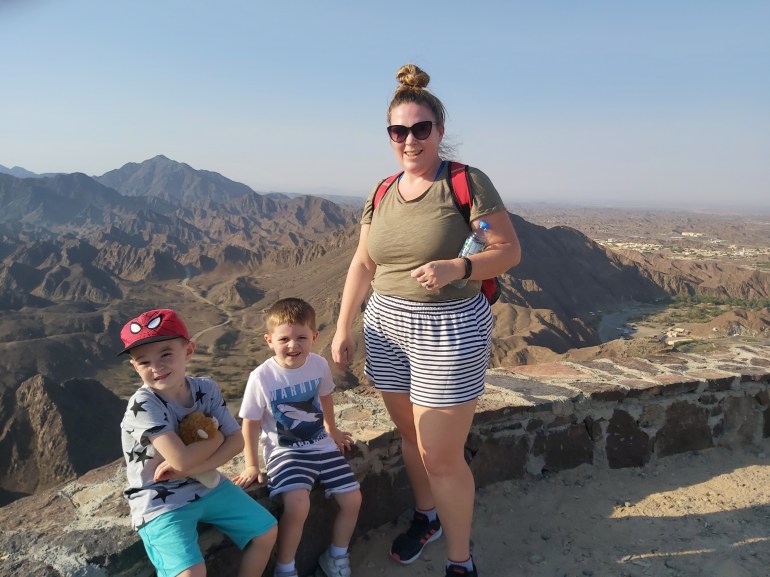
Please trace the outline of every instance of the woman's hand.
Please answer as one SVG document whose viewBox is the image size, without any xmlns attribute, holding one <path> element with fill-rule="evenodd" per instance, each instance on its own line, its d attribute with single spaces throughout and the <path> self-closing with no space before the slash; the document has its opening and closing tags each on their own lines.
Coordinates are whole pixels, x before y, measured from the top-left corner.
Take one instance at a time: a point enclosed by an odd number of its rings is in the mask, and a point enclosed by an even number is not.
<svg viewBox="0 0 770 577">
<path fill-rule="evenodd" d="M 332 359 L 335 364 L 340 370 L 345 371 L 348 365 L 352 362 L 355 349 L 355 343 L 349 332 L 338 329 L 335 333 L 331 346 Z"/>
<path fill-rule="evenodd" d="M 444 260 L 432 261 L 421 266 L 413 270 L 410 274 L 415 280 L 427 290 L 438 290 L 455 280 L 462 278 L 465 271 L 463 261 L 457 258 L 449 260 Z"/>
</svg>

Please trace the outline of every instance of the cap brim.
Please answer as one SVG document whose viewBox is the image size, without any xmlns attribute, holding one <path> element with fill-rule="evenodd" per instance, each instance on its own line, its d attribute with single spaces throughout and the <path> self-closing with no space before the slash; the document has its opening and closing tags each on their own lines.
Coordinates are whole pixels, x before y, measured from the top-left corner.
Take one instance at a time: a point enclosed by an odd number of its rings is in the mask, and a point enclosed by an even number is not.
<svg viewBox="0 0 770 577">
<path fill-rule="evenodd" d="M 139 346 L 150 343 L 155 342 L 170 340 L 180 338 L 184 339 L 185 337 L 177 335 L 173 336 L 158 336 L 145 338 L 138 341 L 123 349 L 117 356 L 129 353 L 129 351 Z"/>
</svg>

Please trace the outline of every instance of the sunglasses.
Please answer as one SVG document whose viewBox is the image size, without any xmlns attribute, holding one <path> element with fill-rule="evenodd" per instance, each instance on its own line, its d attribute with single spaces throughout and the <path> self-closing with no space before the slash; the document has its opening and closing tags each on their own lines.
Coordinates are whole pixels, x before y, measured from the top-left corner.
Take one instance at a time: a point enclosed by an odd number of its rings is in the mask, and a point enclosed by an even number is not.
<svg viewBox="0 0 770 577">
<path fill-rule="evenodd" d="M 428 120 L 416 123 L 410 127 L 408 127 L 401 125 L 391 125 L 386 128 L 391 139 L 391 140 L 397 143 L 404 143 L 410 131 L 417 140 L 424 140 L 428 138 L 432 131 L 432 126 L 439 124 Z"/>
</svg>

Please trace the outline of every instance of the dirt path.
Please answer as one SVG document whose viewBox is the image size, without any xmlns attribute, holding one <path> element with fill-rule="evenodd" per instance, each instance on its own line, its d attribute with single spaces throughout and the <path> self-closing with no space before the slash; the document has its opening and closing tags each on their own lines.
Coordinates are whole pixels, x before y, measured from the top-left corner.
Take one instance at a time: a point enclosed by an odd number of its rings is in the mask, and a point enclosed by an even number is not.
<svg viewBox="0 0 770 577">
<path fill-rule="evenodd" d="M 640 469 L 597 471 L 587 467 L 559 473 L 537 481 L 509 481 L 478 490 L 473 536 L 479 575 L 486 577 L 756 577 L 770 574 L 770 441 L 761 447 L 732 450 L 720 448 L 668 457 Z M 443 577 L 444 539 L 428 546 L 422 558 L 406 568 L 390 560 L 386 553 L 393 536 L 407 524 L 403 517 L 398 524 L 381 527 L 358 541 L 351 553 L 354 577 Z"/>
</svg>

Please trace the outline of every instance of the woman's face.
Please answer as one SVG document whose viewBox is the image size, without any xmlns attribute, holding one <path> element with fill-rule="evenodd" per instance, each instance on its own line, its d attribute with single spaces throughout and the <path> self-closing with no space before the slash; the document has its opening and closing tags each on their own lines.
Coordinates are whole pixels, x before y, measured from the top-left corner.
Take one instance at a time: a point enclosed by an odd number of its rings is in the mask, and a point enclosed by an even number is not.
<svg viewBox="0 0 770 577">
<path fill-rule="evenodd" d="M 438 148 L 443 136 L 443 127 L 434 125 L 429 136 L 424 140 L 418 140 L 410 131 L 404 142 L 398 143 L 391 140 L 391 145 L 402 168 L 409 173 L 421 175 L 431 179 L 435 176 L 429 173 L 434 170 L 439 160 Z M 435 118 L 431 111 L 425 106 L 413 103 L 405 103 L 392 109 L 390 117 L 390 124 L 411 127 L 415 124 L 422 121 L 430 121 L 435 122 Z"/>
</svg>

